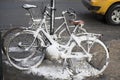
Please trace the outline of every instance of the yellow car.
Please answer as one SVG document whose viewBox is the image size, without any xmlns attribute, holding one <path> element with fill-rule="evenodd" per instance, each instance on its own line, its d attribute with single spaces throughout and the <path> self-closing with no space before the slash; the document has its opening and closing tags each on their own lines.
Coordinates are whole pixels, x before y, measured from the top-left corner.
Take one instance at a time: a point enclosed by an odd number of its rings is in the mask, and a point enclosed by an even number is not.
<svg viewBox="0 0 120 80">
<path fill-rule="evenodd" d="M 120 25 L 120 0 L 82 0 L 83 3 L 88 9 L 89 10 L 98 14 L 104 15 L 107 22 L 107 23 L 116 25 Z"/>
</svg>

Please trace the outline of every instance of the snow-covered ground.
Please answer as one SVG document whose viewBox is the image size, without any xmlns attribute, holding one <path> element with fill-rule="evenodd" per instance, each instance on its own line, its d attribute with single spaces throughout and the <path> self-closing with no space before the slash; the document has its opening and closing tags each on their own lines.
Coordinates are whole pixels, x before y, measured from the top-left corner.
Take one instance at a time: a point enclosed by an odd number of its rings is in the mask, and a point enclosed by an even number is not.
<svg viewBox="0 0 120 80">
<path fill-rule="evenodd" d="M 42 76 L 46 79 L 51 80 L 82 80 L 86 77 L 91 76 L 91 72 L 94 72 L 95 70 L 91 68 L 90 67 L 87 63 L 83 62 L 81 62 L 81 66 L 79 70 L 81 72 L 77 75 L 70 75 L 69 70 L 65 69 L 64 70 L 63 72 L 63 65 L 53 61 L 45 60 L 44 60 L 42 64 L 39 66 L 35 68 L 31 68 L 30 70 L 24 71 L 23 72 L 23 73 L 28 74 L 32 74 L 36 76 Z M 7 61 L 5 62 L 10 66 L 11 66 Z M 87 68 L 88 70 L 86 70 Z M 89 66 L 89 69 L 88 68 Z"/>
</svg>

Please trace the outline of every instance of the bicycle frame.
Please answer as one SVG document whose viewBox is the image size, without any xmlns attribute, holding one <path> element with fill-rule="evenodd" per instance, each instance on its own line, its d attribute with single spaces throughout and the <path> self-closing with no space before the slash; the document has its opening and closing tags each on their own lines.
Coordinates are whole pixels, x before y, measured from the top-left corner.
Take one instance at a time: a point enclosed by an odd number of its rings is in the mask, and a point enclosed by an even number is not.
<svg viewBox="0 0 120 80">
<path fill-rule="evenodd" d="M 30 13 L 30 16 L 32 21 L 32 25 L 29 27 L 27 28 L 30 29 L 36 29 L 37 25 L 39 28 L 39 25 L 42 26 L 39 24 L 44 23 L 45 28 L 48 34 L 49 33 L 51 35 L 53 35 L 57 33 L 62 27 L 64 24 L 66 27 L 66 29 L 69 35 L 71 34 L 69 27 L 67 23 L 66 17 L 65 14 L 68 13 L 73 15 L 75 20 L 76 18 L 76 14 L 74 13 L 69 12 L 65 11 L 62 12 L 62 16 L 60 17 L 55 17 L 55 0 L 51 0 L 51 6 L 47 5 L 49 6 L 45 7 L 43 14 L 44 14 L 42 19 L 34 19 L 33 15 L 30 11 L 29 9 L 38 7 L 35 5 L 24 4 L 23 7 L 25 9 Z M 55 30 L 53 29 L 54 27 L 54 23 L 56 22 L 53 22 L 57 19 L 59 19 L 59 20 L 63 19 L 63 23 Z M 61 33 L 57 35 L 61 36 L 59 35 L 62 34 L 62 32 L 63 32 L 66 30 L 63 30 L 59 32 Z M 47 20 L 51 23 L 49 24 L 51 25 L 47 25 Z M 49 13 L 47 9 L 50 9 L 50 13 Z M 49 26 L 49 30 L 48 27 L 48 26 Z"/>
<path fill-rule="evenodd" d="M 38 29 L 36 29 L 36 32 L 35 30 L 34 35 L 35 39 L 36 39 L 38 35 L 41 37 L 39 38 L 43 37 L 39 35 L 40 31 L 41 32 L 43 33 L 46 38 L 47 36 L 48 41 L 49 39 L 50 44 L 56 46 L 53 48 L 57 47 L 55 48 L 59 48 L 59 46 L 60 46 L 66 50 L 65 48 L 68 47 L 70 47 L 69 51 L 67 50 L 69 52 L 71 52 L 72 47 L 76 45 L 75 44 L 77 43 L 81 48 L 81 46 L 78 44 L 79 39 L 78 41 L 75 36 L 73 34 L 79 26 L 74 27 L 74 28 L 73 32 L 70 32 L 69 27 L 67 23 L 67 21 L 65 15 L 67 12 L 68 11 L 64 11 L 63 10 L 62 15 L 61 17 L 55 17 L 55 19 L 59 19 L 59 20 L 63 19 L 64 22 L 56 29 L 53 35 L 52 35 L 50 34 L 47 23 L 47 20 L 51 20 L 47 17 L 49 14 L 50 13 L 46 10 L 45 10 L 43 18 L 40 22 L 41 22 L 39 25 Z M 54 40 L 53 36 L 55 34 L 57 34 L 57 33 L 63 26 L 64 25 L 67 27 L 65 28 L 61 31 L 60 32 L 59 34 L 58 32 L 58 37 L 60 37 L 61 33 L 62 34 L 66 29 L 70 37 L 70 39 L 66 45 L 61 45 L 57 42 Z M 63 53 L 61 54 L 64 54 L 62 56 L 64 55 L 63 59 L 64 58 L 71 58 L 76 56 L 69 56 L 67 57 L 65 56 L 66 52 L 65 54 Z M 70 43 L 72 42 L 70 41 L 74 40 L 76 43 Z M 74 16 L 76 20 L 76 16 L 73 12 L 72 15 L 74 15 Z M 29 48 L 31 47 L 34 42 L 36 40 L 34 40 L 32 44 L 31 44 Z M 55 51 L 60 53 L 62 53 L 60 52 L 57 50 Z M 83 57 L 87 57 L 89 56 L 85 56 Z M 84 51 L 86 52 L 85 49 Z M 82 57 L 84 56 L 79 56 Z M 83 26 L 82 24 L 81 26 Z M 49 50 L 48 52 L 50 52 Z M 62 51 L 64 52 L 66 51 Z M 76 57 L 78 57 L 77 55 Z"/>
<path fill-rule="evenodd" d="M 42 25 L 41 23 L 39 27 L 36 31 L 33 31 L 33 34 L 35 38 L 31 45 L 29 47 L 29 49 L 26 50 L 29 50 L 30 49 L 31 46 L 32 48 L 32 45 L 37 37 L 40 39 L 42 39 L 44 34 L 44 36 L 45 36 L 48 41 L 50 45 L 49 46 L 47 45 L 42 46 L 48 48 L 46 49 L 49 55 L 50 54 L 54 55 L 54 53 L 58 55 L 53 57 L 57 58 L 55 59 L 65 58 L 63 59 L 68 58 L 80 58 L 89 57 L 92 55 L 88 55 L 90 54 L 86 52 L 88 51 L 84 50 L 84 48 L 78 43 L 81 42 L 82 39 L 81 37 L 81 41 L 80 39 L 77 39 L 79 38 L 75 36 L 73 32 L 70 36 L 70 37 L 69 41 L 64 45 L 59 44 L 58 42 L 54 40 L 52 36 L 47 32 L 46 32 L 42 26 L 44 25 L 45 19 L 45 18 L 41 21 Z M 80 46 L 87 55 L 83 55 L 81 51 L 81 54 L 77 55 L 71 55 L 72 48 L 77 44 L 78 46 L 79 44 L 79 48 Z M 54 47 L 54 51 L 55 52 L 49 51 L 53 49 Z M 66 23 L 63 23 L 60 27 L 60 29 L 62 25 Z M 41 32 L 42 34 L 43 35 L 40 34 Z M 60 48 L 61 51 L 59 51 Z M 58 28 L 57 31 L 59 30 Z"/>
<path fill-rule="evenodd" d="M 63 33 L 66 29 L 70 37 L 71 33 L 69 29 L 70 25 L 69 27 L 68 25 L 65 14 L 67 13 L 67 11 L 63 11 L 62 14 L 62 16 L 60 17 L 55 17 L 55 20 L 62 20 L 63 18 L 63 23 L 59 25 L 59 26 L 55 31 L 54 29 L 54 34 L 53 35 L 58 33 L 59 37 L 62 33 L 62 31 Z M 48 34 L 49 32 L 50 34 L 50 25 L 46 24 L 49 22 L 47 21 L 51 19 L 49 17 L 48 19 L 49 12 L 46 10 L 44 13 L 43 19 L 40 20 L 42 21 L 38 20 L 39 24 L 35 25 L 37 26 L 41 27 L 43 24 L 45 28 L 45 30 Z M 64 28 L 67 28 L 61 31 L 59 30 L 65 25 L 66 27 Z M 74 13 L 71 14 L 74 16 L 75 20 L 76 18 L 76 14 Z M 35 22 L 37 20 L 34 19 L 33 18 L 35 24 Z M 34 26 L 34 23 L 33 25 L 30 27 Z M 57 32 L 60 31 L 59 33 Z M 48 28 L 49 28 L 49 29 L 48 30 Z"/>
<path fill-rule="evenodd" d="M 64 22 L 55 30 L 54 34 L 56 34 L 62 27 L 64 24 L 66 27 L 66 29 L 69 35 L 71 35 L 71 33 L 69 29 L 69 27 L 67 23 L 67 21 L 65 15 L 67 12 L 68 11 L 63 11 L 62 13 L 62 17 L 55 17 L 55 19 L 63 19 Z M 64 31 L 62 31 L 57 35 L 59 35 Z M 74 15 L 75 17 L 76 19 L 76 15 Z"/>
</svg>

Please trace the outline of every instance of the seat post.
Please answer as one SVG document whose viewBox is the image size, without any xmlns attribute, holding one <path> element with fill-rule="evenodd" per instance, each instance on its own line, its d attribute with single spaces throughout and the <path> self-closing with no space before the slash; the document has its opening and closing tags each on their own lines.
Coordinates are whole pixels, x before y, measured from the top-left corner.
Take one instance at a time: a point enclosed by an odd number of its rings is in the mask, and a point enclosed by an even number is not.
<svg viewBox="0 0 120 80">
<path fill-rule="evenodd" d="M 29 4 L 24 4 L 22 7 L 26 10 L 27 10 L 30 15 L 31 18 L 34 23 L 34 18 L 32 12 L 29 10 L 33 8 L 38 8 L 36 7 L 38 6 Z"/>
<path fill-rule="evenodd" d="M 34 23 L 34 19 L 33 15 L 29 9 L 26 9 L 30 15 L 31 18 Z"/>
</svg>

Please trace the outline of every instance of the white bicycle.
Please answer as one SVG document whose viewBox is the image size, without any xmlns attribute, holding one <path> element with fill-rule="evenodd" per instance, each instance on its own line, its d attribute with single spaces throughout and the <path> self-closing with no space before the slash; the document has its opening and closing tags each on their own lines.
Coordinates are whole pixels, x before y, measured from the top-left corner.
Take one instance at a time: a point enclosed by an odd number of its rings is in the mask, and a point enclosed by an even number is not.
<svg viewBox="0 0 120 80">
<path fill-rule="evenodd" d="M 45 23 L 47 18 L 46 17 L 47 13 L 45 9 L 43 20 L 42 18 L 41 22 L 36 30 L 24 30 L 20 32 L 14 34 L 10 39 L 6 48 L 6 54 L 9 61 L 15 68 L 22 70 L 27 70 L 37 66 L 41 64 L 44 59 L 44 57 L 46 57 L 51 60 L 61 61 L 62 64 L 63 62 L 63 69 L 68 69 L 70 74 L 74 74 L 75 75 L 81 73 L 81 67 L 82 65 L 86 65 L 88 66 L 83 69 L 89 72 L 89 74 L 96 75 L 100 74 L 107 68 L 109 61 L 109 55 L 107 47 L 105 46 L 103 42 L 99 40 L 99 36 L 101 36 L 100 34 L 88 33 L 86 31 L 82 26 L 84 25 L 84 22 L 80 20 L 77 21 L 73 20 L 69 21 L 76 26 L 74 26 L 72 32 L 70 31 L 70 27 L 68 26 L 61 30 L 60 30 L 62 26 L 63 26 L 63 24 L 59 27 L 56 29 L 55 33 L 51 35 L 50 33 L 49 33 L 51 29 L 49 29 L 47 25 Z M 61 35 L 64 34 L 65 31 L 67 31 L 69 35 L 69 40 L 61 42 L 60 43 L 59 37 L 61 40 L 63 39 Z M 61 17 L 58 18 L 63 19 L 64 19 L 64 15 Z M 66 11 L 62 13 L 64 14 L 67 13 L 70 13 Z M 52 10 L 54 10 L 54 6 L 53 5 Z M 58 33 L 56 32 L 59 31 L 59 30 L 61 31 Z M 34 5 L 30 6 L 29 4 L 29 7 L 31 7 Z M 78 32 L 81 30 L 83 32 Z"/>
</svg>

